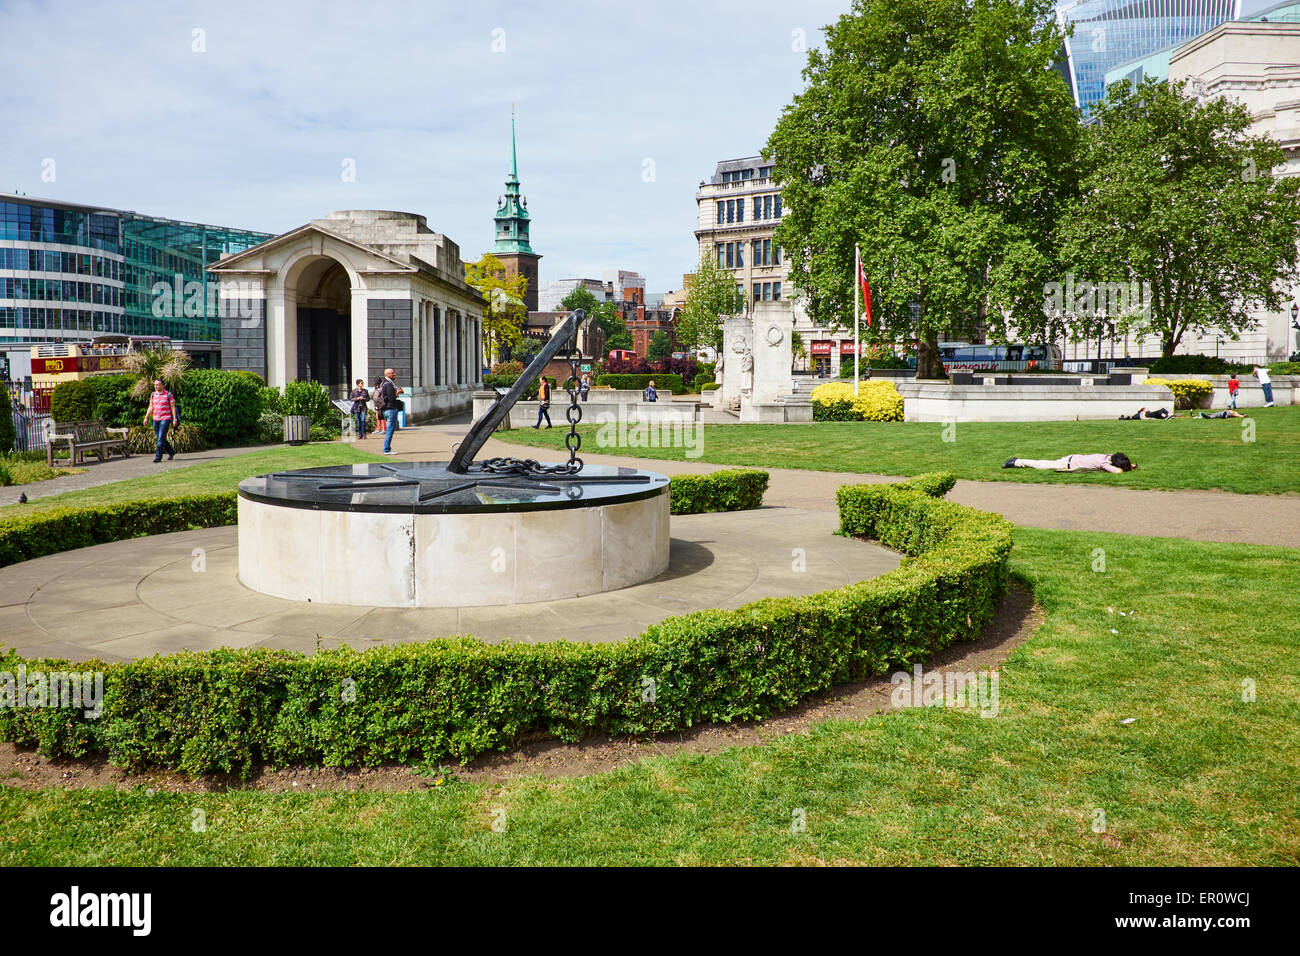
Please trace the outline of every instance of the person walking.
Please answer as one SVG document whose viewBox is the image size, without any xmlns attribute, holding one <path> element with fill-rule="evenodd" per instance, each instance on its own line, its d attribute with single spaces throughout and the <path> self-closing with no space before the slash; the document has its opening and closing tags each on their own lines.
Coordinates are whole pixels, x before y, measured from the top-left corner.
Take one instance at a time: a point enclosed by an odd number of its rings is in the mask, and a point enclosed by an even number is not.
<svg viewBox="0 0 1300 956">
<path fill-rule="evenodd" d="M 579 385 L 580 399 L 583 403 L 588 401 L 588 394 L 591 386 L 590 375 L 588 374 L 583 374 Z"/>
<path fill-rule="evenodd" d="M 1240 384 L 1235 370 L 1231 375 L 1227 384 L 1229 395 L 1229 402 L 1228 407 L 1231 409 L 1236 409 L 1239 388 Z"/>
<path fill-rule="evenodd" d="M 1110 455 L 1097 454 L 1071 455 L 1054 460 L 1037 460 L 1017 458 L 1010 458 L 1003 463 L 1002 468 L 1029 468 L 1043 470 L 1068 471 L 1093 471 L 1102 470 L 1113 473 L 1121 473 L 1139 468 L 1124 453 L 1115 453 Z"/>
<path fill-rule="evenodd" d="M 654 381 L 650 380 L 643 396 L 646 402 L 657 402 L 657 392 Z"/>
<path fill-rule="evenodd" d="M 1273 407 L 1274 403 L 1270 374 L 1267 368 L 1256 366 L 1253 370 L 1253 374 L 1257 377 L 1264 394 L 1264 407 Z"/>
<path fill-rule="evenodd" d="M 358 379 L 354 388 L 348 397 L 352 400 L 351 410 L 354 422 L 357 439 L 364 439 L 366 435 L 366 429 L 368 414 L 367 407 L 371 395 L 364 385 L 364 380 Z"/>
<path fill-rule="evenodd" d="M 154 463 L 161 462 L 163 453 L 167 453 L 169 462 L 174 458 L 175 451 L 166 438 L 170 427 L 178 421 L 175 398 L 165 387 L 160 379 L 154 381 L 154 390 L 150 398 L 150 409 L 154 426 L 156 443 Z"/>
<path fill-rule="evenodd" d="M 532 427 L 539 430 L 543 417 L 546 419 L 546 426 L 548 429 L 553 426 L 549 417 L 549 408 L 551 396 L 551 387 L 549 381 L 543 376 L 540 381 L 538 396 L 538 416 L 537 423 Z"/>
<path fill-rule="evenodd" d="M 376 388 L 373 398 L 377 413 L 382 412 L 385 423 L 385 437 L 383 454 L 388 455 L 395 454 L 391 448 L 393 435 L 398 429 L 398 415 L 404 406 L 398 397 L 404 390 L 395 383 L 395 372 L 391 367 L 384 371 L 384 377 Z"/>
</svg>

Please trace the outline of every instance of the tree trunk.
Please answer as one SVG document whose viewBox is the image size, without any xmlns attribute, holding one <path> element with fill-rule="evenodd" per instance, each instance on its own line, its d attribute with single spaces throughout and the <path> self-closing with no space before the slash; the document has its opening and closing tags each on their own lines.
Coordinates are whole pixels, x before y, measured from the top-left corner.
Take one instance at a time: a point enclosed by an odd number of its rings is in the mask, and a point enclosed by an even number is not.
<svg viewBox="0 0 1300 956">
<path fill-rule="evenodd" d="M 938 345 L 937 332 L 926 331 L 918 338 L 917 371 L 917 379 L 947 379 Z"/>
</svg>

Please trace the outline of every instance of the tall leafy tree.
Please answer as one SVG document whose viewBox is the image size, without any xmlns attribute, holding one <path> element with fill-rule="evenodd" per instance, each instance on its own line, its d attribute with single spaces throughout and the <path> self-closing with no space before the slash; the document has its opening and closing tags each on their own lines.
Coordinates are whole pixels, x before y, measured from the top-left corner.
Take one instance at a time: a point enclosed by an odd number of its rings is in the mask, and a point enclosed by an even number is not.
<svg viewBox="0 0 1300 956">
<path fill-rule="evenodd" d="M 810 50 L 803 90 L 784 111 L 765 148 L 783 192 L 786 214 L 775 236 L 787 253 L 792 278 L 815 322 L 852 329 L 854 243 L 860 243 L 864 268 L 872 284 L 873 328 L 863 332 L 882 340 L 918 340 L 918 377 L 941 376 L 938 336 L 966 335 L 982 324 L 995 339 L 1013 325 L 1032 336 L 1043 325 L 1042 287 L 1053 273 L 1051 225 L 1075 178 L 1074 154 L 1079 128 L 1068 88 L 1052 67 L 1063 38 L 1052 17 L 1050 0 L 854 0 L 852 10 L 826 29 L 826 50 Z"/>
<path fill-rule="evenodd" d="M 527 276 L 521 275 L 508 277 L 503 263 L 491 253 L 485 253 L 478 261 L 465 264 L 465 282 L 480 292 L 486 301 L 483 318 L 483 332 L 485 356 L 490 365 L 509 356 L 511 348 L 519 342 L 527 313 L 524 299 L 528 286 Z"/>
<path fill-rule="evenodd" d="M 598 301 L 594 294 L 587 288 L 578 285 L 560 302 L 563 309 L 569 311 L 581 309 L 604 331 L 606 350 L 632 349 L 632 337 L 614 302 Z"/>
<path fill-rule="evenodd" d="M 743 296 L 738 293 L 735 280 L 731 273 L 718 267 L 713 249 L 709 249 L 702 255 L 699 267 L 688 286 L 685 304 L 677 319 L 676 335 L 679 345 L 687 349 L 709 347 L 720 350 L 722 346 L 722 318 L 742 312 L 744 308 Z"/>
<path fill-rule="evenodd" d="M 1074 303 L 1061 302 L 1078 328 L 1112 327 L 1116 332 L 1158 336 L 1164 357 L 1172 355 L 1185 334 L 1222 333 L 1231 338 L 1254 325 L 1253 309 L 1281 309 L 1283 288 L 1300 278 L 1300 180 L 1275 176 L 1273 170 L 1284 162 L 1280 145 L 1270 138 L 1246 136 L 1252 118 L 1245 105 L 1219 98 L 1199 102 L 1183 85 L 1147 79 L 1139 85 L 1114 84 L 1093 113 L 1098 122 L 1085 131 L 1086 176 L 1059 227 L 1062 255 L 1073 271 Z M 1108 290 L 1116 288 L 1128 293 L 1120 297 Z"/>
<path fill-rule="evenodd" d="M 647 349 L 647 358 L 652 361 L 658 361 L 668 357 L 672 350 L 671 342 L 666 332 L 659 330 L 654 333 Z"/>
</svg>

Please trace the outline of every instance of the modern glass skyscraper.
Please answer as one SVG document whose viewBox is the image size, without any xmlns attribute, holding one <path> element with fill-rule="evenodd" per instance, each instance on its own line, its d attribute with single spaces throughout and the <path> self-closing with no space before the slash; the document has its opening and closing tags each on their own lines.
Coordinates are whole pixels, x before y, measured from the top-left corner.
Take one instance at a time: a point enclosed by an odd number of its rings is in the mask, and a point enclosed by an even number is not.
<svg viewBox="0 0 1300 956">
<path fill-rule="evenodd" d="M 159 282 L 182 291 L 211 283 L 205 269 L 224 254 L 241 251 L 271 238 L 270 234 L 143 216 L 133 212 L 16 196 L 0 196 L 0 352 L 25 355 L 31 346 L 90 340 L 95 334 L 164 335 L 178 342 L 220 342 L 222 324 L 214 306 L 217 296 L 179 295 L 190 307 L 155 310 L 153 290 Z"/>
<path fill-rule="evenodd" d="M 1164 49 L 1179 45 L 1238 15 L 1241 0 L 1076 0 L 1056 7 L 1057 20 L 1063 27 L 1074 26 L 1073 36 L 1066 39 L 1066 70 L 1077 105 L 1085 114 L 1105 95 L 1105 71 Z"/>
</svg>

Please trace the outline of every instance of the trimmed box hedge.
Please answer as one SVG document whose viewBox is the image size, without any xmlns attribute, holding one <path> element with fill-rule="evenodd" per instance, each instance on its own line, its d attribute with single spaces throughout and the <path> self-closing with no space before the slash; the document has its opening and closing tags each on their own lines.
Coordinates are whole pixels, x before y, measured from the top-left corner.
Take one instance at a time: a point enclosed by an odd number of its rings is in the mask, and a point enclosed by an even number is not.
<svg viewBox="0 0 1300 956">
<path fill-rule="evenodd" d="M 769 475 L 765 470 L 729 469 L 702 475 L 675 475 L 670 479 L 671 514 L 686 514 L 757 509 L 762 506 L 763 496 L 769 481 Z"/>
<path fill-rule="evenodd" d="M 191 773 L 219 771 L 248 775 L 257 764 L 350 766 L 461 760 L 508 747 L 539 732 L 572 742 L 588 734 L 639 735 L 682 730 L 700 723 L 761 719 L 831 686 L 906 667 L 956 640 L 975 638 L 992 616 L 1006 582 L 1012 530 L 1009 521 L 927 495 L 949 481 L 928 477 L 899 485 L 845 486 L 837 494 L 843 534 L 872 537 L 911 556 L 899 568 L 877 578 L 805 597 L 763 599 L 736 610 L 708 610 L 666 619 L 632 640 L 610 644 L 490 644 L 462 637 L 365 650 L 326 650 L 311 656 L 276 649 L 220 650 L 109 664 L 23 660 L 12 652 L 0 657 L 0 670 L 101 670 L 105 678 L 104 714 L 96 720 L 74 709 L 0 708 L 0 738 L 58 758 L 99 754 L 132 771 L 166 766 Z"/>
<path fill-rule="evenodd" d="M 608 386 L 612 388 L 645 391 L 650 381 L 655 381 L 657 392 L 670 392 L 674 394 L 686 394 L 689 390 L 680 374 L 674 373 L 622 374 L 604 373 L 597 376 L 595 384 L 599 386 Z"/>
</svg>

